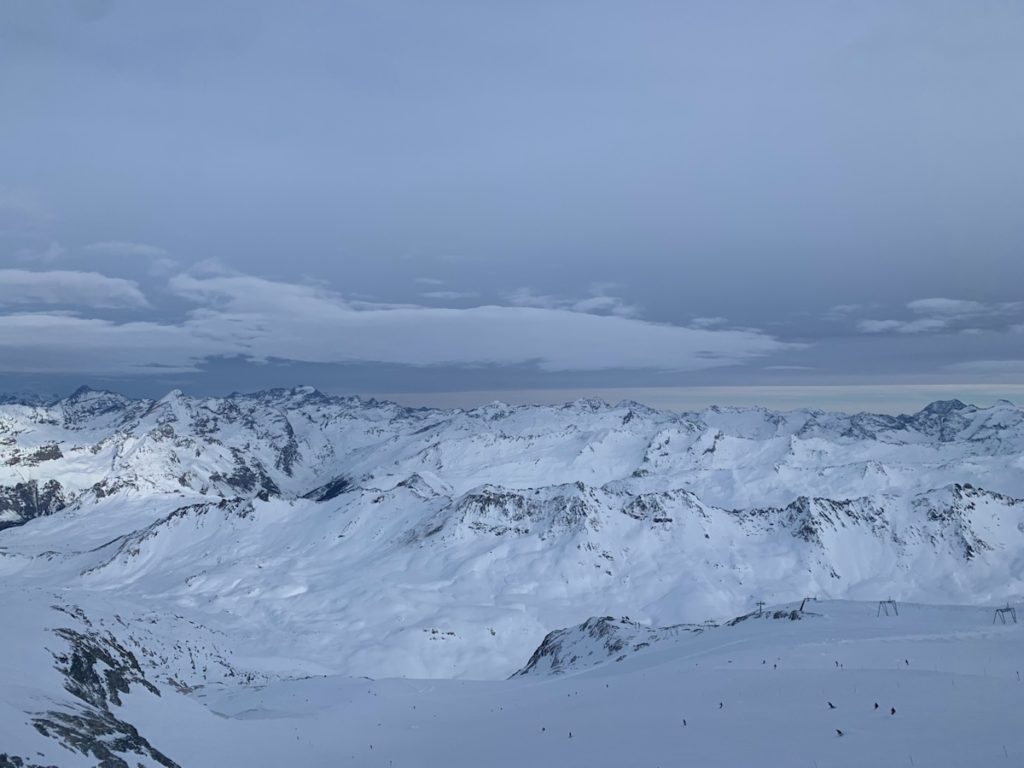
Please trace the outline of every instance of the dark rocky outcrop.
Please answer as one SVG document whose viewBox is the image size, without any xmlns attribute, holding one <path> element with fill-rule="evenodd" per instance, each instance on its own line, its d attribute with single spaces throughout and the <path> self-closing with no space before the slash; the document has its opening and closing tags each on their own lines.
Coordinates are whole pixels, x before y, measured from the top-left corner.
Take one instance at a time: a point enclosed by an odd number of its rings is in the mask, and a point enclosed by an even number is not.
<svg viewBox="0 0 1024 768">
<path fill-rule="evenodd" d="M 181 768 L 174 761 L 154 747 L 133 725 L 119 718 L 111 707 L 121 706 L 121 695 L 129 693 L 134 684 L 159 697 L 160 692 L 146 677 L 135 656 L 110 633 L 84 632 L 68 628 L 54 629 L 55 635 L 68 643 L 68 651 L 52 651 L 56 669 L 64 676 L 64 687 L 79 702 L 45 712 L 34 713 L 31 723 L 39 733 L 55 740 L 72 751 L 95 758 L 100 768 L 128 768 L 138 762 L 131 757 L 145 757 L 167 768 Z"/>
<path fill-rule="evenodd" d="M 0 768 L 59 768 L 54 765 L 44 765 L 18 756 L 5 753 L 0 753 Z"/>
<path fill-rule="evenodd" d="M 586 622 L 577 626 L 550 632 L 535 651 L 525 666 L 513 674 L 512 678 L 538 674 L 557 675 L 597 665 L 610 660 L 621 661 L 629 655 L 668 638 L 684 633 L 699 633 L 708 627 L 695 625 L 675 625 L 667 627 L 651 627 L 632 620 L 628 617 L 615 618 L 610 616 L 589 618 Z"/>
<path fill-rule="evenodd" d="M 57 480 L 50 480 L 40 485 L 36 479 L 10 486 L 0 486 L 0 530 L 21 525 L 34 518 L 53 514 L 64 508 L 68 503 L 62 485 Z"/>
<path fill-rule="evenodd" d="M 28 452 L 22 452 L 16 449 L 11 456 L 5 463 L 9 466 L 34 466 L 46 461 L 52 461 L 62 458 L 63 454 L 59 446 L 55 443 L 50 443 Z"/>
<path fill-rule="evenodd" d="M 350 480 L 343 476 L 339 476 L 324 484 L 304 494 L 303 498 L 319 502 L 327 501 L 336 497 L 344 493 L 352 487 Z"/>
</svg>

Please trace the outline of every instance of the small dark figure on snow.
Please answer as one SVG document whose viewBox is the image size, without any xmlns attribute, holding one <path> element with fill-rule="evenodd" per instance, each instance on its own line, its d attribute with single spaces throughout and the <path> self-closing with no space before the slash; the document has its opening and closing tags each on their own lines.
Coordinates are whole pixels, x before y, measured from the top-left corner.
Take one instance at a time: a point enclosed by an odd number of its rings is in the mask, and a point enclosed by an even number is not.
<svg viewBox="0 0 1024 768">
<path fill-rule="evenodd" d="M 829 708 L 832 709 L 836 709 L 836 707 L 831 701 L 827 702 Z"/>
<path fill-rule="evenodd" d="M 843 732 L 842 730 L 837 728 L 836 731 L 838 736 L 841 737 L 845 734 Z"/>
<path fill-rule="evenodd" d="M 905 665 L 908 666 L 909 666 L 909 660 L 905 659 Z"/>
<path fill-rule="evenodd" d="M 569 730 L 568 737 L 569 739 L 573 738 L 572 732 L 570 731 Z"/>
<path fill-rule="evenodd" d="M 895 707 L 892 707 L 890 711 L 891 716 L 892 715 L 895 715 L 896 711 Z"/>
<path fill-rule="evenodd" d="M 876 701 L 874 704 L 874 708 L 875 710 L 879 709 L 879 705 Z"/>
<path fill-rule="evenodd" d="M 724 703 L 722 702 L 719 703 L 719 707 L 720 711 L 724 706 Z"/>
<path fill-rule="evenodd" d="M 684 718 L 682 722 L 683 726 L 685 727 L 687 724 L 687 722 L 685 718 Z"/>
</svg>

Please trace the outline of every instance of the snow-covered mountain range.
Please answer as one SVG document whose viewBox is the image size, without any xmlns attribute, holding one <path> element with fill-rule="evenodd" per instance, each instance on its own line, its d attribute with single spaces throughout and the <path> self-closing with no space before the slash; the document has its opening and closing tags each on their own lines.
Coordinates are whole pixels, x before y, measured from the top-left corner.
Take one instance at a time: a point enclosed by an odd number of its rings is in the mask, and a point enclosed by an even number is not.
<svg viewBox="0 0 1024 768">
<path fill-rule="evenodd" d="M 271 632 L 297 638 L 295 670 L 397 675 L 498 677 L 515 670 L 548 630 L 612 612 L 665 625 L 739 613 L 761 598 L 775 602 L 810 595 L 871 599 L 880 595 L 929 600 L 993 601 L 1024 593 L 1024 410 L 1004 402 L 988 409 L 940 401 L 910 416 L 721 408 L 677 415 L 639 405 L 582 400 L 559 407 L 490 405 L 470 411 L 414 409 L 298 388 L 219 398 L 192 398 L 175 391 L 155 402 L 85 389 L 50 405 L 0 405 L 0 553 L 4 578 L 161 598 L 206 624 L 254 628 L 253 642 Z"/>
<path fill-rule="evenodd" d="M 581 400 L 561 406 L 513 406 L 497 403 L 473 410 L 409 409 L 390 403 L 329 396 L 305 387 L 218 398 L 190 398 L 175 390 L 156 402 L 86 389 L 50 404 L 0 403 L 0 573 L 17 615 L 38 629 L 53 606 L 82 625 L 58 635 L 72 650 L 136 676 L 144 674 L 181 690 L 230 681 L 261 682 L 312 675 L 497 679 L 564 666 L 543 640 L 552 630 L 580 625 L 585 636 L 609 632 L 618 648 L 704 632 L 705 622 L 747 613 L 759 599 L 775 604 L 807 597 L 991 604 L 1024 596 L 1024 410 L 1005 401 L 985 409 L 947 400 L 906 416 L 727 408 L 672 414 L 637 404 Z M 91 717 L 101 717 L 108 695 L 90 694 Z M 8 702 L 27 713 L 32 702 Z M 631 620 L 591 619 L 612 614 Z"/>
</svg>

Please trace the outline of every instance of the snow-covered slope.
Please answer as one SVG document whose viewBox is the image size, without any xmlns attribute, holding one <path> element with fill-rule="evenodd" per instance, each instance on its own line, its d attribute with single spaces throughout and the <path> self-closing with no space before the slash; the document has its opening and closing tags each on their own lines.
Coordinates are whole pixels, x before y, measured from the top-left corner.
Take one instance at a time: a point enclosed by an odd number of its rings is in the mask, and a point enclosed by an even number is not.
<svg viewBox="0 0 1024 768">
<path fill-rule="evenodd" d="M 740 613 L 759 599 L 778 601 L 814 595 L 868 599 L 880 594 L 939 601 L 997 601 L 1024 594 L 1024 503 L 1024 411 L 1005 403 L 986 409 L 946 401 L 904 417 L 713 408 L 694 414 L 661 413 L 632 402 L 611 406 L 590 399 L 556 407 L 513 407 L 497 403 L 473 411 L 413 409 L 297 388 L 222 398 L 190 398 L 176 391 L 155 402 L 84 389 L 51 405 L 0 405 L 0 526 L 0 571 L 8 582 L 98 590 L 161 600 L 201 622 L 239 635 L 239 647 L 260 658 L 291 637 L 293 671 L 389 675 L 503 677 L 552 629 L 610 612 L 664 625 Z"/>
<path fill-rule="evenodd" d="M 618 651 L 711 634 L 704 622 L 747 613 L 758 599 L 777 604 L 807 597 L 995 604 L 1024 596 L 1024 439 L 1024 410 L 1005 402 L 988 409 L 943 401 L 909 416 L 715 408 L 683 414 L 584 400 L 558 407 L 491 405 L 470 411 L 414 409 L 298 388 L 219 398 L 190 398 L 176 391 L 155 402 L 84 389 L 54 404 L 0 403 L 0 576 L 21 632 L 43 648 L 62 643 L 123 672 L 174 690 L 315 675 L 504 679 L 540 652 L 528 671 L 566 667 L 566 653 L 537 648 L 553 628 L 580 625 Z M 88 629 L 59 626 L 49 605 L 62 605 Z M 81 698 L 102 721 L 112 698 Z M 32 656 L 49 670 L 54 656 L 33 646 Z M 559 647 L 579 645 L 569 635 L 557 637 Z M 633 617 L 626 622 L 591 618 L 610 615 Z"/>
<path fill-rule="evenodd" d="M 612 767 L 627 765 L 773 766 L 780 765 L 949 767 L 1022 764 L 1024 752 L 1017 735 L 1024 694 L 1018 671 L 1024 664 L 1024 624 L 992 624 L 992 609 L 899 604 L 899 616 L 878 616 L 875 603 L 823 601 L 766 607 L 762 616 L 746 616 L 714 627 L 652 629 L 621 621 L 596 619 L 565 633 L 560 676 L 536 665 L 526 674 L 510 681 L 376 680 L 325 675 L 252 681 L 224 675 L 222 667 L 213 681 L 194 690 L 177 678 L 159 675 L 137 649 L 143 639 L 117 640 L 108 623 L 99 624 L 64 602 L 49 608 L 40 602 L 0 593 L 0 610 L 23 628 L 49 622 L 52 634 L 23 632 L 9 638 L 9 652 L 0 657 L 0 679 L 6 682 L 0 720 L 0 765 L 94 766 L 100 764 L 198 768 L 231 765 L 510 767 L 529 765 Z M 179 629 L 179 642 L 202 645 L 198 630 Z M 628 641 L 623 648 L 607 640 L 614 634 Z"/>
</svg>

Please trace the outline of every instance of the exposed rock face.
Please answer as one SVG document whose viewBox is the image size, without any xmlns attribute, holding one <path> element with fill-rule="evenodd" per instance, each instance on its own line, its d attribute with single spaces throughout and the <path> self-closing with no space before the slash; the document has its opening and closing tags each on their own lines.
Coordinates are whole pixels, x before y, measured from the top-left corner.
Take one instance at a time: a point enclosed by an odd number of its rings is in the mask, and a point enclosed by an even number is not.
<svg viewBox="0 0 1024 768">
<path fill-rule="evenodd" d="M 648 626 L 624 617 L 618 619 L 608 616 L 591 618 L 577 626 L 550 632 L 534 652 L 525 666 L 510 677 L 559 675 L 578 671 L 609 662 L 620 662 L 633 655 L 667 641 L 679 642 L 704 632 L 718 629 L 719 625 L 711 620 L 700 624 L 683 624 L 664 627 Z M 735 617 L 720 626 L 733 627 L 747 621 L 768 621 L 777 620 L 798 621 L 820 615 L 809 610 L 804 611 L 804 604 L 755 611 Z"/>
<path fill-rule="evenodd" d="M 10 486 L 0 486 L 0 529 L 21 525 L 37 517 L 53 514 L 64 508 L 68 502 L 60 482 L 51 479 L 43 483 L 33 480 Z"/>
<path fill-rule="evenodd" d="M 91 631 L 83 632 L 68 628 L 54 629 L 55 635 L 68 643 L 68 651 L 53 651 L 57 669 L 64 677 L 66 690 L 83 703 L 76 707 L 57 709 L 34 714 L 32 724 L 40 734 L 55 739 L 70 750 L 95 758 L 103 768 L 129 768 L 132 756 L 148 758 L 167 768 L 181 768 L 175 762 L 158 750 L 129 723 L 119 718 L 112 708 L 122 706 L 120 695 L 129 693 L 134 684 L 159 697 L 160 692 L 146 677 L 135 656 L 111 634 Z"/>
<path fill-rule="evenodd" d="M 59 768 L 54 765 L 44 765 L 25 758 L 14 755 L 10 755 L 6 753 L 0 753 L 0 768 Z"/>
<path fill-rule="evenodd" d="M 320 502 L 328 501 L 337 497 L 353 486 L 348 478 L 342 476 L 334 479 L 314 489 L 303 495 L 303 497 L 309 499 Z"/>
<path fill-rule="evenodd" d="M 486 486 L 468 493 L 452 505 L 449 516 L 455 525 L 463 525 L 472 531 L 498 536 L 509 534 L 526 535 L 535 532 L 542 537 L 568 532 L 578 532 L 591 528 L 600 528 L 600 511 L 603 507 L 600 490 L 576 483 L 569 486 L 531 489 L 525 492 L 490 486 Z"/>
<path fill-rule="evenodd" d="M 617 619 L 609 617 L 593 617 L 578 626 L 550 632 L 534 652 L 525 666 L 513 674 L 512 678 L 535 675 L 557 675 L 598 665 L 609 660 L 622 661 L 631 654 L 642 650 L 670 637 L 676 637 L 683 633 L 699 633 L 715 625 L 680 625 L 658 628 L 646 626 L 625 617 Z"/>
<path fill-rule="evenodd" d="M 6 462 L 8 466 L 34 466 L 43 462 L 56 460 L 64 457 L 58 444 L 48 444 L 35 449 L 24 452 L 16 449 L 9 457 Z"/>
</svg>

